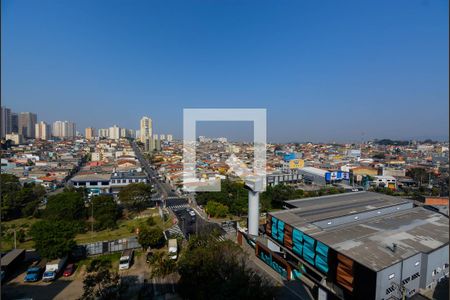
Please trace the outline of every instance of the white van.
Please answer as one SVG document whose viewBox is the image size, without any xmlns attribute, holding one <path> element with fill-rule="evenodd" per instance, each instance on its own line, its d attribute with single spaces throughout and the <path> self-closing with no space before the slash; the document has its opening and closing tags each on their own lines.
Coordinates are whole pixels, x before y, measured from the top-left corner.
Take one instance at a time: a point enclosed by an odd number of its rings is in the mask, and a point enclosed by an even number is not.
<svg viewBox="0 0 450 300">
<path fill-rule="evenodd" d="M 122 252 L 119 263 L 119 270 L 124 270 L 129 269 L 132 263 L 134 254 L 134 250 L 132 249 L 127 249 Z"/>
</svg>

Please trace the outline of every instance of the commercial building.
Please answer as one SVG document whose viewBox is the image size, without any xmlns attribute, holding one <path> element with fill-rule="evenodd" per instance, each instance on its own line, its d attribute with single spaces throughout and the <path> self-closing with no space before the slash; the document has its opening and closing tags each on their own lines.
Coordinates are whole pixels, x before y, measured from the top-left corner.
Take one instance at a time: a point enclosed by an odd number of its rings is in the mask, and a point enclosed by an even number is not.
<svg viewBox="0 0 450 300">
<path fill-rule="evenodd" d="M 448 232 L 449 220 L 447 216 L 421 207 L 416 207 L 408 200 L 370 192 L 355 192 L 319 197 L 285 201 L 285 205 L 290 209 L 268 214 L 265 232 L 267 239 L 261 239 L 256 242 L 256 253 L 260 258 L 288 280 L 300 280 L 305 277 L 316 286 L 320 299 L 399 299 L 417 294 L 420 289 L 433 288 L 439 281 L 448 280 L 449 264 L 449 239 Z"/>
<path fill-rule="evenodd" d="M 153 134 L 152 119 L 144 116 L 144 117 L 141 118 L 140 123 L 140 141 L 143 143 L 145 143 L 147 139 L 151 139 L 151 138 Z"/>
<path fill-rule="evenodd" d="M 19 129 L 19 121 L 18 123 L 19 118 L 17 113 L 12 112 L 11 115 L 11 133 L 18 133 Z"/>
<path fill-rule="evenodd" d="M 51 138 L 51 130 L 49 124 L 43 121 L 41 121 L 35 125 L 35 131 L 36 139 L 47 140 Z"/>
<path fill-rule="evenodd" d="M 1 129 L 0 134 L 1 132 L 1 138 L 7 137 L 6 136 L 6 134 L 8 134 L 12 132 L 12 124 L 11 113 L 11 109 L 1 106 L 1 110 L 0 119 Z"/>
<path fill-rule="evenodd" d="M 35 136 L 35 125 L 37 122 L 37 115 L 33 113 L 29 112 L 22 112 L 19 114 L 18 125 L 19 127 L 17 132 L 25 138 L 34 138 Z"/>
<path fill-rule="evenodd" d="M 172 142 L 173 140 L 173 135 L 172 134 L 168 134 L 167 137 L 167 141 Z"/>
<path fill-rule="evenodd" d="M 90 140 L 94 138 L 95 136 L 95 129 L 92 127 L 87 127 L 85 130 L 85 138 L 88 140 Z"/>
</svg>

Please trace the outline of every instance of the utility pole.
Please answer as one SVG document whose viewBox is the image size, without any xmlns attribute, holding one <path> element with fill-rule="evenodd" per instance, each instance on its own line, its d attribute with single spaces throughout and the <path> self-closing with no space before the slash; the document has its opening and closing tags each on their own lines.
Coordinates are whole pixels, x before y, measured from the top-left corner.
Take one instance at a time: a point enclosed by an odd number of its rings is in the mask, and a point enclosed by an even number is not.
<svg viewBox="0 0 450 300">
<path fill-rule="evenodd" d="M 93 235 L 94 219 L 94 210 L 93 199 L 91 199 L 91 232 Z"/>
<path fill-rule="evenodd" d="M 17 247 L 16 240 L 16 229 L 14 229 L 14 249 L 18 248 Z"/>
</svg>

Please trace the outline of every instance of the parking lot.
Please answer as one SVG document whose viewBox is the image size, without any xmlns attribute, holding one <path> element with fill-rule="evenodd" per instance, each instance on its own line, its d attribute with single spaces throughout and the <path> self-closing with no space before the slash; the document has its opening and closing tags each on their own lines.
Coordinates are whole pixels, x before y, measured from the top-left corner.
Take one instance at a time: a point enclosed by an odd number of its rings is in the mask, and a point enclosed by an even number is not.
<svg viewBox="0 0 450 300">
<path fill-rule="evenodd" d="M 13 274 L 2 283 L 2 299 L 16 299 L 31 298 L 35 300 L 44 299 L 78 299 L 82 294 L 82 279 L 84 275 L 84 268 L 78 269 L 69 277 L 58 277 L 54 282 L 43 282 L 42 280 L 30 283 L 24 282 L 24 279 L 27 269 L 31 264 L 34 258 L 30 257 L 34 254 L 27 253 L 27 257 L 25 259 L 25 263 Z"/>
<path fill-rule="evenodd" d="M 43 282 L 42 280 L 31 283 L 27 283 L 23 280 L 25 276 L 27 268 L 31 265 L 32 261 L 28 256 L 25 262 L 16 273 L 9 277 L 2 285 L 2 299 L 18 299 L 31 298 L 35 300 L 59 299 L 63 300 L 76 299 L 81 298 L 83 291 L 83 280 L 85 273 L 86 266 L 77 267 L 75 273 L 68 277 L 59 276 L 54 282 Z M 173 295 L 178 279 L 178 275 L 174 274 L 163 279 L 150 279 L 151 270 L 146 262 L 146 258 L 144 254 L 136 255 L 133 263 L 130 269 L 119 271 L 119 275 L 122 277 L 122 281 L 128 285 L 125 297 L 129 299 L 135 299 L 140 291 L 144 288 L 147 295 L 161 299 L 176 299 L 177 296 Z"/>
</svg>

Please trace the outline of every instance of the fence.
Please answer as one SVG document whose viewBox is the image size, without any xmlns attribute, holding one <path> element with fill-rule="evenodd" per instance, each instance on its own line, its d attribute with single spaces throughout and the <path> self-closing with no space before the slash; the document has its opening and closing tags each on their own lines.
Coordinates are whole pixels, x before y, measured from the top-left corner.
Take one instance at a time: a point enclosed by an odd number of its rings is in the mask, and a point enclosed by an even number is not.
<svg viewBox="0 0 450 300">
<path fill-rule="evenodd" d="M 120 252 L 127 249 L 134 249 L 139 248 L 142 246 L 138 243 L 136 235 L 132 237 L 126 238 L 110 241 L 103 241 L 82 245 L 85 247 L 87 256 L 112 253 L 115 252 Z"/>
</svg>

